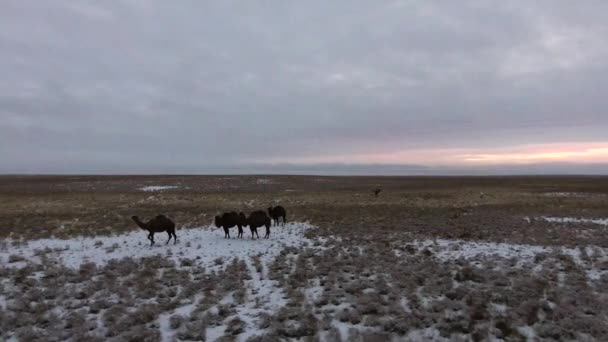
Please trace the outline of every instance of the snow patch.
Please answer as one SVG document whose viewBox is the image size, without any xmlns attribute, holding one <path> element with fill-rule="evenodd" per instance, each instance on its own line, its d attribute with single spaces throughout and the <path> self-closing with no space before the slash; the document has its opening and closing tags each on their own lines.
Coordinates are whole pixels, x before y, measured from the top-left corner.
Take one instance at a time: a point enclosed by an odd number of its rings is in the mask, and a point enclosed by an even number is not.
<svg viewBox="0 0 608 342">
<path fill-rule="evenodd" d="M 165 342 L 169 342 L 173 341 L 176 331 L 171 329 L 170 322 L 170 317 L 174 315 L 180 315 L 185 318 L 189 317 L 192 312 L 196 307 L 196 305 L 202 296 L 197 294 L 192 301 L 192 302 L 179 307 L 174 310 L 170 312 L 165 312 L 159 315 L 158 321 L 159 325 L 159 329 L 161 334 L 161 341 Z"/>
<path fill-rule="evenodd" d="M 149 186 L 144 186 L 139 188 L 139 190 L 149 192 L 166 190 L 180 188 L 177 186 L 164 186 L 156 185 L 153 185 Z"/>
<path fill-rule="evenodd" d="M 549 192 L 542 194 L 547 197 L 587 197 L 589 194 L 577 192 Z"/>
<path fill-rule="evenodd" d="M 307 223 L 291 222 L 282 227 L 272 227 L 270 238 L 252 240 L 247 231 L 242 239 L 224 239 L 224 234 L 222 230 L 211 226 L 198 228 L 184 229 L 177 230 L 178 244 L 165 244 L 166 233 L 156 233 L 156 245 L 151 247 L 146 237 L 148 233 L 142 230 L 134 231 L 124 234 L 112 236 L 88 237 L 81 237 L 64 240 L 55 238 L 47 239 L 32 240 L 13 246 L 11 239 L 7 239 L 6 248 L 0 249 L 0 264 L 9 267 L 17 267 L 22 263 L 8 263 L 9 255 L 18 255 L 33 263 L 40 263 L 43 255 L 71 268 L 78 268 L 82 263 L 91 262 L 100 265 L 107 264 L 110 260 L 121 259 L 127 257 L 138 258 L 155 256 L 160 255 L 179 264 L 181 259 L 187 258 L 193 260 L 194 264 L 204 266 L 208 269 L 223 269 L 232 258 L 249 259 L 250 256 L 262 254 L 266 258 L 273 258 L 285 247 L 298 247 L 308 240 L 304 238 L 305 231 L 314 227 Z M 224 263 L 216 264 L 216 259 L 222 259 Z"/>
<path fill-rule="evenodd" d="M 604 226 L 608 225 L 608 219 L 604 218 L 600 219 L 578 218 L 570 217 L 553 217 L 541 216 L 540 219 L 551 223 L 588 223 L 600 225 L 604 225 Z"/>
<path fill-rule="evenodd" d="M 544 246 L 520 244 L 485 242 L 474 242 L 461 240 L 439 239 L 433 240 L 416 240 L 409 244 L 419 252 L 426 250 L 431 251 L 433 256 L 442 262 L 451 262 L 458 259 L 462 259 L 472 261 L 478 261 L 487 259 L 496 258 L 503 260 L 515 260 L 514 267 L 531 267 L 536 264 L 535 257 L 541 254 L 549 255 L 560 254 L 570 256 L 575 263 L 585 269 L 588 279 L 592 280 L 600 278 L 603 274 L 607 274 L 608 271 L 596 268 L 603 262 L 608 260 L 608 248 L 596 246 L 574 247 L 575 248 L 556 246 Z M 582 256 L 583 249 L 586 254 L 593 254 L 597 256 L 596 262 L 592 263 L 585 260 Z M 408 254 L 401 247 L 393 252 L 398 256 L 402 256 Z"/>
</svg>

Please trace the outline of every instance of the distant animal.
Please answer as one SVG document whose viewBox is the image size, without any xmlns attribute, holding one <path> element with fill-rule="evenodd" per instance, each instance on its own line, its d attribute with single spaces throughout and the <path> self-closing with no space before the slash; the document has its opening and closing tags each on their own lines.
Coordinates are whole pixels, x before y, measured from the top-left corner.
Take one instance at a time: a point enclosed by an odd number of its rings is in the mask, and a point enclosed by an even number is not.
<svg viewBox="0 0 608 342">
<path fill-rule="evenodd" d="M 154 234 L 161 232 L 167 232 L 169 236 L 167 243 L 168 244 L 173 237 L 174 243 L 177 244 L 177 237 L 175 231 L 175 223 L 170 219 L 164 215 L 160 214 L 146 223 L 141 221 L 138 216 L 132 216 L 132 220 L 140 227 L 145 230 L 149 232 L 148 238 L 151 242 L 151 246 L 154 245 Z"/>
<path fill-rule="evenodd" d="M 376 188 L 373 192 L 376 198 L 377 197 L 379 196 L 379 195 L 382 191 L 382 189 L 380 188 Z"/>
<path fill-rule="evenodd" d="M 277 206 L 273 207 L 272 206 L 268 208 L 268 214 L 272 219 L 275 225 L 279 225 L 280 218 L 284 219 L 283 220 L 283 226 L 286 222 L 286 212 L 285 208 L 281 206 Z"/>
<path fill-rule="evenodd" d="M 250 228 L 252 235 L 252 240 L 254 237 L 254 231 L 258 238 L 260 237 L 257 232 L 257 228 L 264 226 L 266 227 L 266 233 L 264 238 L 269 238 L 270 234 L 271 220 L 269 216 L 263 210 L 259 210 L 251 213 L 247 219 L 247 224 Z"/>
<path fill-rule="evenodd" d="M 242 227 L 246 225 L 246 219 L 243 213 L 238 214 L 234 211 L 225 213 L 221 216 L 215 216 L 214 222 L 215 226 L 219 228 L 222 227 L 225 233 L 225 238 L 230 238 L 229 229 L 236 226 L 238 229 L 238 233 L 237 237 L 242 239 L 243 231 Z"/>
</svg>

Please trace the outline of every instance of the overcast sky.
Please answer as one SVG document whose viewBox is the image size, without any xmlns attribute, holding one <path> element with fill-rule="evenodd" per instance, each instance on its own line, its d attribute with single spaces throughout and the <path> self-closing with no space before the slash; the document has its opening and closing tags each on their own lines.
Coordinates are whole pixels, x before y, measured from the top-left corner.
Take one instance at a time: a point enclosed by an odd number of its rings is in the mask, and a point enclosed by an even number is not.
<svg viewBox="0 0 608 342">
<path fill-rule="evenodd" d="M 503 164 L 509 170 L 528 170 L 530 165 L 572 165 L 567 169 L 587 173 L 590 167 L 608 163 L 608 1 L 483 1 L 195 1 L 133 0 L 99 1 L 51 1 L 3 0 L 0 11 L 0 173 L 67 173 L 94 172 L 113 173 L 232 172 L 253 164 L 272 169 L 268 164 L 400 164 L 439 168 L 493 168 Z"/>
</svg>

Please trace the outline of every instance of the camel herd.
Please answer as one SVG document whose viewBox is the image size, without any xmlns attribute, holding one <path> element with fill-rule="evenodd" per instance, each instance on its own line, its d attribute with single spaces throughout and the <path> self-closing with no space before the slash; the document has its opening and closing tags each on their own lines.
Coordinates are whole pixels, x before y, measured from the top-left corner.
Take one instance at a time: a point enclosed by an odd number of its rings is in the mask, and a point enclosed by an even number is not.
<svg viewBox="0 0 608 342">
<path fill-rule="evenodd" d="M 234 211 L 228 212 L 214 217 L 214 223 L 217 228 L 223 228 L 225 234 L 225 238 L 230 238 L 229 228 L 238 227 L 238 238 L 243 238 L 243 227 L 249 226 L 253 240 L 260 237 L 256 229 L 264 226 L 266 229 L 264 238 L 268 239 L 270 236 L 270 228 L 272 224 L 279 225 L 282 218 L 282 224 L 286 224 L 286 211 L 284 207 L 280 206 L 276 206 L 267 208 L 267 213 L 262 210 L 253 211 L 248 217 L 243 212 L 238 213 Z M 147 222 L 141 221 L 138 216 L 132 216 L 132 220 L 141 228 L 148 232 L 148 239 L 153 246 L 154 244 L 154 233 L 167 232 L 169 237 L 167 245 L 173 237 L 175 245 L 177 242 L 177 237 L 175 231 L 175 223 L 164 215 L 160 214 Z"/>
</svg>

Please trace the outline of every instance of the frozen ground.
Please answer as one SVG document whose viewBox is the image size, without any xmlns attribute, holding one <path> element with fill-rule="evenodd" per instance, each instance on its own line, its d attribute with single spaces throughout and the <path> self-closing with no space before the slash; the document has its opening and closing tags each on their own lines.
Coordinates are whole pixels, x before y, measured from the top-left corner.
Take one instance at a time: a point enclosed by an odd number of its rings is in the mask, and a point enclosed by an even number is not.
<svg viewBox="0 0 608 342">
<path fill-rule="evenodd" d="M 282 227 L 271 227 L 271 239 L 258 239 L 252 240 L 249 228 L 244 230 L 243 239 L 234 238 L 237 234 L 236 228 L 231 229 L 232 239 L 225 239 L 223 230 L 212 226 L 188 229 L 177 229 L 178 243 L 166 244 L 167 233 L 155 233 L 155 245 L 151 247 L 147 237 L 147 231 L 139 230 L 115 236 L 85 237 L 69 239 L 41 239 L 21 242 L 10 239 L 5 239 L 0 246 L 0 265 L 11 267 L 21 267 L 25 265 L 26 261 L 16 262 L 9 262 L 10 255 L 17 256 L 32 263 L 40 263 L 42 257 L 56 261 L 69 268 L 78 268 L 81 264 L 91 262 L 101 266 L 106 265 L 109 261 L 128 257 L 135 258 L 162 256 L 171 261 L 178 262 L 183 258 L 195 260 L 196 265 L 206 266 L 213 265 L 219 258 L 228 261 L 233 258 L 246 258 L 253 255 L 261 254 L 270 260 L 285 247 L 292 246 L 299 246 L 305 241 L 304 233 L 313 226 L 306 223 L 289 223 Z M 257 232 L 263 237 L 265 228 L 261 227 Z"/>
<path fill-rule="evenodd" d="M 588 280 L 597 280 L 604 274 L 608 275 L 606 267 L 608 263 L 608 249 L 596 246 L 588 246 L 575 248 L 518 244 L 483 242 L 474 242 L 459 240 L 436 239 L 415 241 L 407 245 L 409 249 L 414 248 L 417 252 L 426 251 L 442 262 L 450 262 L 456 260 L 466 260 L 474 266 L 481 267 L 484 262 L 491 261 L 509 262 L 510 266 L 528 270 L 532 272 L 540 270 L 537 264 L 538 258 L 550 256 L 568 256 L 578 266 L 585 270 Z M 394 251 L 398 257 L 404 255 L 407 251 L 402 246 Z M 589 259 L 592 254 L 595 260 Z"/>
<path fill-rule="evenodd" d="M 48 278 L 46 269 L 58 267 L 82 272 L 83 268 L 91 267 L 103 271 L 89 279 L 81 279 L 81 287 L 85 287 L 97 277 L 104 277 L 114 268 L 126 267 L 125 263 L 157 263 L 162 274 L 173 270 L 182 270 L 188 273 L 204 273 L 215 279 L 213 286 L 222 287 L 221 282 L 226 281 L 231 291 L 212 291 L 204 296 L 201 288 L 190 289 L 191 293 L 180 298 L 189 281 L 175 283 L 175 296 L 178 300 L 166 309 L 157 307 L 154 313 L 158 318 L 148 324 L 158 329 L 158 338 L 163 341 L 173 341 L 174 336 L 204 336 L 211 341 L 223 336 L 237 318 L 241 324 L 237 339 L 242 341 L 265 330 L 258 328 L 257 320 L 264 316 L 272 317 L 285 303 L 284 293 L 268 276 L 268 269 L 278 254 L 288 248 L 296 248 L 311 243 L 304 236 L 305 231 L 313 228 L 309 223 L 289 223 L 284 226 L 271 228 L 271 239 L 252 239 L 247 228 L 243 239 L 225 239 L 222 229 L 207 227 L 178 230 L 178 244 L 165 244 L 165 234 L 157 234 L 157 244 L 151 248 L 146 238 L 147 232 L 142 230 L 120 235 L 89 238 L 31 240 L 24 242 L 6 239 L 0 247 L 0 265 L 8 272 L 36 269 L 31 276 L 37 281 Z M 214 317 L 215 322 L 208 327 L 199 327 L 198 335 L 189 335 L 195 327 L 183 325 L 181 332 L 170 323 L 173 316 L 185 317 L 186 321 L 196 309 L 200 311 L 203 300 L 210 304 L 205 309 L 205 314 Z M 0 305 L 18 312 L 19 295 L 18 285 L 6 280 L 0 285 L 12 292 L 11 299 L 0 296 Z M 145 300 L 132 300 L 130 311 L 140 309 L 147 304 L 160 305 L 159 297 Z M 92 330 L 97 336 L 104 335 L 103 312 L 93 314 L 96 323 Z M 69 302 L 56 303 L 53 312 L 66 317 L 70 314 Z M 81 305 L 90 305 L 98 293 L 93 293 L 82 301 Z M 28 336 L 24 331 L 14 331 L 2 337 L 19 335 L 22 339 Z M 239 279 L 228 280 L 235 272 L 240 274 Z M 130 277 L 126 275 L 118 280 L 127 283 Z M 147 276 L 161 282 L 158 274 Z M 151 279 L 139 279 L 135 281 L 147 282 Z M 236 236 L 236 229 L 232 229 L 231 234 Z M 217 319 L 217 315 L 227 315 Z"/>
<path fill-rule="evenodd" d="M 272 228 L 271 239 L 252 240 L 248 228 L 243 239 L 224 239 L 221 229 L 207 227 L 178 230 L 178 245 L 165 245 L 166 234 L 156 234 L 157 246 L 150 247 L 144 230 L 106 237 L 19 241 L 7 239 L 0 245 L 0 306 L 5 309 L 0 315 L 1 338 L 8 340 L 65 340 L 71 338 L 92 341 L 119 341 L 139 338 L 151 341 L 229 341 L 302 340 L 306 337 L 314 337 L 321 341 L 363 341 L 474 340 L 549 339 L 599 340 L 606 332 L 603 322 L 607 309 L 602 305 L 608 279 L 608 249 L 595 246 L 567 247 L 469 241 L 453 239 L 402 240 L 396 235 L 384 240 L 382 234 L 372 235 L 366 244 L 354 244 L 345 238 L 333 236 L 305 237 L 306 232 L 316 232 L 311 224 L 298 222 Z"/>
</svg>

